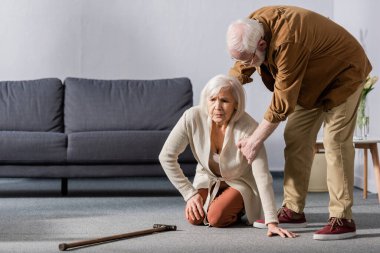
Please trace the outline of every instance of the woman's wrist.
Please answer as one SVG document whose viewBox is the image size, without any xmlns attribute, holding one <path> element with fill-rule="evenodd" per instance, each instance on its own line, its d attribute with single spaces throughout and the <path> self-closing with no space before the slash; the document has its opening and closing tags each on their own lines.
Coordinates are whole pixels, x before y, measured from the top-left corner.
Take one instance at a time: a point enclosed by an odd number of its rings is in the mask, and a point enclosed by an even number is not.
<svg viewBox="0 0 380 253">
<path fill-rule="evenodd" d="M 267 226 L 268 228 L 273 227 L 277 227 L 278 225 L 278 223 L 276 222 L 270 222 L 272 223 L 268 223 Z"/>
</svg>

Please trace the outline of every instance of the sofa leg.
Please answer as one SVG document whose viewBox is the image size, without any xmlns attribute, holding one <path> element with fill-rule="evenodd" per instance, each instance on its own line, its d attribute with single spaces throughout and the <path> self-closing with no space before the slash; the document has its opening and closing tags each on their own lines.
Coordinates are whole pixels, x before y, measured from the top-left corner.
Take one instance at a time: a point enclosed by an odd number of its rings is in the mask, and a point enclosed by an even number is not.
<svg viewBox="0 0 380 253">
<path fill-rule="evenodd" d="M 66 178 L 61 178 L 61 195 L 63 196 L 67 196 L 68 192 L 68 179 Z"/>
</svg>

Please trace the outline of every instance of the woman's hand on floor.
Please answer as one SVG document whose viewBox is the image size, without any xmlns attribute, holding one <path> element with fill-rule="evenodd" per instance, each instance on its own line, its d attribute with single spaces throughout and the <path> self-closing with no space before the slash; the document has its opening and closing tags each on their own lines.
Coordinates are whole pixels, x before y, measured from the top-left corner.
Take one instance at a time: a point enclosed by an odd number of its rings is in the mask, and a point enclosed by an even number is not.
<svg viewBox="0 0 380 253">
<path fill-rule="evenodd" d="M 268 226 L 268 230 L 267 235 L 270 237 L 274 235 L 278 235 L 282 237 L 282 238 L 286 238 L 286 237 L 290 238 L 294 238 L 298 236 L 300 236 L 299 235 L 290 231 L 289 231 L 286 229 L 279 227 L 277 223 L 269 223 Z"/>
<path fill-rule="evenodd" d="M 203 206 L 204 202 L 202 197 L 198 192 L 197 194 L 190 198 L 187 202 L 185 210 L 187 220 L 189 217 L 193 220 L 199 220 L 203 218 L 204 216 Z"/>
</svg>

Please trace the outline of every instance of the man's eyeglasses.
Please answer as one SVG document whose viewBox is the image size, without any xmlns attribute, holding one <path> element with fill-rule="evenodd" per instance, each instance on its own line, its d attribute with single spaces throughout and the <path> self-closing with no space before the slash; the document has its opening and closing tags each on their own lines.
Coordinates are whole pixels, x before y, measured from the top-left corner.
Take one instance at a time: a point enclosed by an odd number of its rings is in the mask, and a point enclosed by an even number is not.
<svg viewBox="0 0 380 253">
<path fill-rule="evenodd" d="M 255 61 L 256 56 L 256 52 L 257 48 L 253 53 L 248 55 L 249 54 L 245 54 L 249 56 L 245 58 L 249 58 L 245 60 L 244 60 L 233 58 L 232 58 L 233 60 L 241 62 L 243 65 L 248 66 L 252 66 L 253 64 L 254 59 Z"/>
</svg>

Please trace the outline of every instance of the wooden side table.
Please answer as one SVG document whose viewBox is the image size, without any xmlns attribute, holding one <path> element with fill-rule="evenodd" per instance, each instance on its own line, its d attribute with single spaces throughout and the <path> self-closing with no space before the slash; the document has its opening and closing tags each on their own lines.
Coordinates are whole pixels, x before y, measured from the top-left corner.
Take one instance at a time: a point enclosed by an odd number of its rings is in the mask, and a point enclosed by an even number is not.
<svg viewBox="0 0 380 253">
<path fill-rule="evenodd" d="M 380 204 L 380 174 L 379 155 L 377 145 L 380 141 L 379 139 L 364 139 L 362 140 L 354 140 L 354 147 L 357 149 L 363 149 L 364 153 L 364 173 L 363 177 L 364 181 L 363 192 L 363 198 L 365 199 L 367 198 L 368 180 L 368 150 L 370 150 L 372 158 L 373 167 L 375 172 L 376 184 L 377 191 L 378 193 L 378 199 Z M 317 140 L 315 146 L 315 150 L 317 153 L 322 152 L 323 149 L 324 151 L 323 141 L 321 140 Z"/>
</svg>

